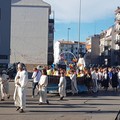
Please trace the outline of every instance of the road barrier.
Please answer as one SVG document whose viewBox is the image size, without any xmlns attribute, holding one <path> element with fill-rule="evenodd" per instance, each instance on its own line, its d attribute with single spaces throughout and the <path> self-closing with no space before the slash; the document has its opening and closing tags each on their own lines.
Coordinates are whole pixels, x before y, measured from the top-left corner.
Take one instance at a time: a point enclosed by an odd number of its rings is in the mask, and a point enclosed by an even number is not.
<svg viewBox="0 0 120 120">
<path fill-rule="evenodd" d="M 50 75 L 49 77 L 48 75 L 48 87 L 47 88 L 48 92 L 58 92 L 58 87 L 60 76 L 54 76 Z M 78 92 L 84 92 L 88 91 L 84 81 L 84 77 L 77 77 L 77 82 Z M 69 92 L 71 91 L 71 82 L 70 77 L 67 77 L 66 75 L 66 91 Z"/>
</svg>

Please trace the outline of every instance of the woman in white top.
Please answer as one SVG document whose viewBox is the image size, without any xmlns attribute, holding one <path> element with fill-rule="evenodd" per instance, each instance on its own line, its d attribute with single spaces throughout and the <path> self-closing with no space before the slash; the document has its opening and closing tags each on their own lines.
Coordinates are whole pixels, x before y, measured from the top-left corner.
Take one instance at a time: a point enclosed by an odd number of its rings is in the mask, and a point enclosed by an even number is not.
<svg viewBox="0 0 120 120">
<path fill-rule="evenodd" d="M 39 93 L 40 97 L 39 100 L 39 104 L 41 104 L 45 103 L 49 104 L 48 100 L 47 99 L 47 92 L 48 78 L 46 69 L 44 69 L 43 68 L 42 73 L 39 83 Z"/>
</svg>

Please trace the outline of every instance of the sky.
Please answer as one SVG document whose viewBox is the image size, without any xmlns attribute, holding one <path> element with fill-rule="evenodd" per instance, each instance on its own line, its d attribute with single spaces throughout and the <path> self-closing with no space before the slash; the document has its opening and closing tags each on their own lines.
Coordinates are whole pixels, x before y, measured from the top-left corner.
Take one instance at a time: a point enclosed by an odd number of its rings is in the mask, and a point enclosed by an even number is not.
<svg viewBox="0 0 120 120">
<path fill-rule="evenodd" d="M 82 42 L 86 41 L 86 38 L 95 34 L 98 34 L 102 32 L 102 30 L 105 30 L 114 25 L 115 13 L 115 11 L 120 4 L 120 0 L 47 0 L 43 0 L 46 2 L 50 4 L 51 6 L 52 12 L 51 17 L 53 17 L 53 13 L 54 13 L 55 19 L 55 41 L 65 39 L 63 40 L 77 41 L 78 41 L 80 37 L 80 40 Z M 81 1 L 81 5 L 80 2 L 80 1 Z M 80 33 L 78 32 L 80 31 Z M 80 27 L 80 30 L 79 29 Z"/>
</svg>

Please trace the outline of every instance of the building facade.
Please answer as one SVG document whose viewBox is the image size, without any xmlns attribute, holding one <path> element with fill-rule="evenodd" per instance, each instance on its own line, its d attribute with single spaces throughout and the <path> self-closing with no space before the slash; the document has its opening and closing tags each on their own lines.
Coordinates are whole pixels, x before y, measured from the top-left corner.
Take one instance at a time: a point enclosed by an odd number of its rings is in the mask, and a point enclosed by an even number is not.
<svg viewBox="0 0 120 120">
<path fill-rule="evenodd" d="M 54 49 L 52 48 L 53 46 L 54 32 L 48 29 L 55 26 L 53 20 L 50 20 L 51 8 L 51 6 L 47 3 L 41 0 L 13 0 L 12 2 L 12 6 L 11 25 L 11 63 L 18 62 L 22 62 L 26 64 L 39 64 L 46 65 L 51 61 L 53 61 L 53 56 L 52 59 L 48 56 L 51 54 L 53 54 L 53 50 L 50 51 L 49 49 Z M 53 37 L 48 37 L 51 35 Z"/>
<path fill-rule="evenodd" d="M 86 45 L 87 51 L 86 58 L 86 62 L 88 65 L 91 64 L 96 64 L 108 66 L 113 66 L 120 65 L 120 9 L 119 6 L 115 12 L 115 21 L 114 25 L 107 29 L 108 30 L 103 30 L 99 35 L 95 35 L 89 38 L 87 38 Z"/>
<path fill-rule="evenodd" d="M 80 42 L 78 46 L 78 42 L 74 41 L 70 41 L 60 40 L 61 41 L 56 41 L 54 45 L 54 62 L 55 64 L 60 62 L 62 58 L 66 60 L 65 61 L 69 62 L 70 64 L 72 62 L 73 58 L 78 58 L 79 51 L 84 55 L 86 53 L 86 49 L 85 44 L 84 42 Z M 79 49 L 78 47 L 79 45 Z"/>
<path fill-rule="evenodd" d="M 101 64 L 104 64 L 108 66 L 120 65 L 120 9 L 119 6 L 115 12 L 115 24 L 111 27 L 108 29 L 103 31 L 100 35 L 100 54 Z"/>
<path fill-rule="evenodd" d="M 114 26 L 113 26 L 108 29 L 104 31 L 100 34 L 100 64 L 103 65 L 109 65 L 109 67 L 112 63 L 112 59 L 111 59 L 114 49 L 113 38 L 114 30 Z"/>
<path fill-rule="evenodd" d="M 86 46 L 87 52 L 85 56 L 86 65 L 88 66 L 90 64 L 99 64 L 99 57 L 100 51 L 99 47 L 100 43 L 100 35 L 95 35 L 93 36 L 92 36 L 86 39 Z"/>
<path fill-rule="evenodd" d="M 119 65 L 120 65 L 120 8 L 119 6 L 115 12 L 115 24 L 114 28 L 115 32 L 115 40 L 114 38 L 115 42 L 115 50 L 116 60 L 116 64 Z"/>
<path fill-rule="evenodd" d="M 50 19 L 49 20 L 49 28 L 48 41 L 48 65 L 49 65 L 53 64 L 54 60 L 53 54 L 54 52 L 54 47 L 53 49 L 54 43 L 53 45 L 54 41 L 53 42 L 54 38 L 54 18 Z"/>
<path fill-rule="evenodd" d="M 0 68 L 6 66 L 7 66 L 7 65 L 10 61 L 10 33 L 11 17 L 11 0 L 0 0 Z"/>
</svg>

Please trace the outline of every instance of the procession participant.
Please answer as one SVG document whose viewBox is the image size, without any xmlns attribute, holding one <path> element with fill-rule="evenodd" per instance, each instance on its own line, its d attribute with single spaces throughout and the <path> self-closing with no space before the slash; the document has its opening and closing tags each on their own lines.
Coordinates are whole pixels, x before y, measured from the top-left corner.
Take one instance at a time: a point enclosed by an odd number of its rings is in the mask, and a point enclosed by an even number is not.
<svg viewBox="0 0 120 120">
<path fill-rule="evenodd" d="M 77 68 L 78 66 L 80 70 L 84 70 L 85 65 L 85 61 L 83 57 L 81 56 L 83 55 L 79 55 L 79 59 L 77 63 Z"/>
<path fill-rule="evenodd" d="M 76 75 L 74 70 L 71 70 L 70 78 L 71 80 L 71 87 L 72 93 L 73 95 L 77 93 L 78 93 L 77 83 L 76 79 Z"/>
<path fill-rule="evenodd" d="M 39 84 L 39 93 L 40 97 L 39 100 L 39 104 L 41 104 L 45 103 L 49 104 L 49 101 L 47 99 L 47 92 L 48 78 L 46 69 L 44 69 L 43 68 L 42 73 L 40 80 L 38 84 Z"/>
<path fill-rule="evenodd" d="M 1 97 L 2 95 L 1 101 L 4 101 L 5 100 L 5 96 L 7 96 L 8 100 L 10 98 L 9 91 L 9 76 L 8 76 L 6 71 L 4 69 L 2 72 L 1 81 L 2 79 L 1 84 Z"/>
<path fill-rule="evenodd" d="M 102 69 L 98 69 L 98 84 L 99 90 L 102 86 L 103 76 L 103 70 Z"/>
<path fill-rule="evenodd" d="M 28 81 L 28 74 L 25 68 L 24 64 L 20 63 L 18 65 L 18 70 L 17 74 L 15 78 L 15 88 L 14 95 L 13 99 L 14 97 L 15 106 L 17 107 L 16 111 L 20 110 L 20 113 L 23 113 L 26 106 L 26 89 Z"/>
<path fill-rule="evenodd" d="M 93 91 L 94 93 L 98 92 L 98 85 L 97 81 L 98 77 L 97 76 L 97 70 L 95 69 L 94 68 L 92 72 L 91 72 L 93 84 Z"/>
<path fill-rule="evenodd" d="M 92 90 L 93 85 L 92 76 L 90 70 L 86 70 L 85 72 L 84 79 L 85 81 L 84 82 L 87 87 L 88 91 L 91 92 Z"/>
<path fill-rule="evenodd" d="M 65 76 L 63 71 L 61 71 L 60 76 L 59 85 L 58 83 L 59 90 L 60 100 L 64 100 L 63 99 L 66 95 L 66 81 Z"/>
<path fill-rule="evenodd" d="M 34 95 L 36 87 L 38 88 L 38 85 L 41 75 L 40 69 L 39 71 L 36 67 L 35 69 L 34 67 L 32 77 L 33 78 L 32 89 L 32 98 L 34 98 Z"/>
<path fill-rule="evenodd" d="M 119 83 L 118 82 L 118 74 L 115 68 L 113 68 L 112 71 L 112 77 L 111 82 L 112 80 L 112 85 L 113 89 L 114 89 L 114 87 L 117 92 L 117 87 Z"/>
<path fill-rule="evenodd" d="M 103 78 L 102 85 L 107 92 L 109 85 L 109 76 L 106 68 L 105 70 L 104 68 L 103 73 Z"/>
<path fill-rule="evenodd" d="M 118 76 L 119 88 L 120 90 L 120 67 L 118 70 Z"/>
<path fill-rule="evenodd" d="M 51 66 L 47 66 L 47 75 L 52 75 L 53 73 L 52 68 L 51 70 Z"/>
<path fill-rule="evenodd" d="M 54 67 L 53 74 L 55 76 L 59 76 L 58 70 L 55 68 Z"/>
</svg>

